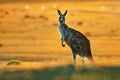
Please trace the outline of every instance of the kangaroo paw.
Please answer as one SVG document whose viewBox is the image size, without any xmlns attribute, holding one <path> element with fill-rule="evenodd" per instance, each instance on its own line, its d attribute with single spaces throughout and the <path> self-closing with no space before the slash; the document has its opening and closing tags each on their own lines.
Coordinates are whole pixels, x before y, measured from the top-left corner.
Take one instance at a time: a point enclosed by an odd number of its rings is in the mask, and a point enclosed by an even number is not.
<svg viewBox="0 0 120 80">
<path fill-rule="evenodd" d="M 62 44 L 62 47 L 65 47 L 65 44 Z"/>
</svg>

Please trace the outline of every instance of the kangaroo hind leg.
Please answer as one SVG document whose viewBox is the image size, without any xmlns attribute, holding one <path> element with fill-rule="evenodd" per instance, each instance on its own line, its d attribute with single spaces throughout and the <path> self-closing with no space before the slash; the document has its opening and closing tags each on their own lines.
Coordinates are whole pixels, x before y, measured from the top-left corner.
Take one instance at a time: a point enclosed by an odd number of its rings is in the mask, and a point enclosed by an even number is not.
<svg viewBox="0 0 120 80">
<path fill-rule="evenodd" d="M 76 64 L 76 55 L 77 54 L 73 53 L 73 57 L 74 65 Z"/>
</svg>

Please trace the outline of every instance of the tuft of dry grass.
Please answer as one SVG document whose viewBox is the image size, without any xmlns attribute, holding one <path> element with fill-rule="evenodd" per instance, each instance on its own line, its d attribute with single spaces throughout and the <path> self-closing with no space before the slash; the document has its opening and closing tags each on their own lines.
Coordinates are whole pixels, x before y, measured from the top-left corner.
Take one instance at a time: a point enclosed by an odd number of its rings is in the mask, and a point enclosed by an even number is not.
<svg viewBox="0 0 120 80">
<path fill-rule="evenodd" d="M 20 65 L 21 63 L 21 61 L 17 60 L 11 60 L 6 64 L 9 65 Z"/>
</svg>

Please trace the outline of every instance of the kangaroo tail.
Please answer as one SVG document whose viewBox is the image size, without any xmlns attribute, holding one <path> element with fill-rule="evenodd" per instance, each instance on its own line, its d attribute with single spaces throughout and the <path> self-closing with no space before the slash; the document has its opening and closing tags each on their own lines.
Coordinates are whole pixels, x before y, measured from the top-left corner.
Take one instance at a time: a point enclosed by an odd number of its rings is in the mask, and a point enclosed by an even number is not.
<svg viewBox="0 0 120 80">
<path fill-rule="evenodd" d="M 94 60 L 92 56 L 89 56 L 88 59 L 90 62 L 94 63 Z"/>
<path fill-rule="evenodd" d="M 87 57 L 90 62 L 94 63 L 94 60 L 92 55 L 91 50 L 89 50 L 89 54 L 88 57 Z"/>
</svg>

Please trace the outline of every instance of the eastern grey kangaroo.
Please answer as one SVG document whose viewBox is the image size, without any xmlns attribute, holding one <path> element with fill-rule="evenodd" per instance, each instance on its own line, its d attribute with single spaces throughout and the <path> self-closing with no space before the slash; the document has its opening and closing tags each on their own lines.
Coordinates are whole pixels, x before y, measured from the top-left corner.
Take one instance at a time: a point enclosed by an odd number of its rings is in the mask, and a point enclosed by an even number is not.
<svg viewBox="0 0 120 80">
<path fill-rule="evenodd" d="M 90 47 L 90 41 L 85 37 L 87 36 L 85 36 L 81 33 L 78 31 L 68 27 L 65 23 L 65 17 L 67 13 L 67 9 L 63 15 L 60 10 L 57 10 L 57 11 L 59 15 L 59 21 L 60 25 L 59 23 L 59 29 L 61 36 L 61 43 L 63 47 L 65 46 L 64 41 L 65 41 L 67 45 L 71 48 L 73 56 L 74 64 L 76 63 L 76 55 L 77 55 L 81 56 L 82 60 L 82 64 L 84 64 L 84 59 L 85 57 L 89 60 L 93 62 L 93 60 Z"/>
</svg>

